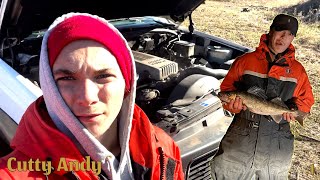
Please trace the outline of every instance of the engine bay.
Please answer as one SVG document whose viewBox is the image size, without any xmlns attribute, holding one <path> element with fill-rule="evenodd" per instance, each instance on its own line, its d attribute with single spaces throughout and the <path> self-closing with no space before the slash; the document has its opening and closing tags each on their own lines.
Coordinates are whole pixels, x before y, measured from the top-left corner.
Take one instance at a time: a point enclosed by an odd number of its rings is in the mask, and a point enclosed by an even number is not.
<svg viewBox="0 0 320 180">
<path fill-rule="evenodd" d="M 235 57 L 240 55 L 247 51 L 246 48 L 232 44 L 228 44 L 225 40 L 206 35 L 199 32 L 190 33 L 181 29 L 167 28 L 156 28 L 147 32 L 139 33 L 133 29 L 122 32 L 132 50 L 135 59 L 138 78 L 137 87 L 136 102 L 146 113 L 152 122 L 170 134 L 174 134 L 191 124 L 221 108 L 221 104 L 216 95 L 219 90 L 221 81 L 227 73 Z M 3 38 L 0 55 L 4 61 L 25 77 L 38 86 L 41 87 L 38 74 L 39 68 L 39 57 L 42 38 L 45 31 L 38 31 L 20 41 L 15 38 Z"/>
</svg>

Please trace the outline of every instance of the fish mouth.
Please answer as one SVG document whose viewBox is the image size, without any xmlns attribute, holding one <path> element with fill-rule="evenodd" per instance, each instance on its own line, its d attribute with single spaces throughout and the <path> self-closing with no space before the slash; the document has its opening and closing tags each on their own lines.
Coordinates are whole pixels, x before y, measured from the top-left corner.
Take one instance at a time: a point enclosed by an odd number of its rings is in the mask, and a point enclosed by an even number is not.
<svg viewBox="0 0 320 180">
<path fill-rule="evenodd" d="M 231 95 L 229 93 L 223 92 L 219 92 L 217 95 L 217 96 L 222 102 L 226 102 L 226 103 L 230 102 L 231 99 L 230 98 Z"/>
<path fill-rule="evenodd" d="M 219 99 L 223 99 L 228 96 L 224 93 L 219 92 L 217 95 L 217 96 Z"/>
</svg>

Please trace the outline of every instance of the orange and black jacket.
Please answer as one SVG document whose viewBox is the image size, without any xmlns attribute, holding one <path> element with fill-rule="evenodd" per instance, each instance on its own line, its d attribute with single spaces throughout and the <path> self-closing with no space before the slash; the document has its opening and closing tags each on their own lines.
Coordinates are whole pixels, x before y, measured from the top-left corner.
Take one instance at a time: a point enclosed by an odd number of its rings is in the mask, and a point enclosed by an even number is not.
<svg viewBox="0 0 320 180">
<path fill-rule="evenodd" d="M 226 91 L 241 90 L 245 91 L 251 87 L 255 86 L 265 90 L 268 99 L 279 97 L 288 105 L 293 105 L 301 111 L 309 113 L 312 105 L 314 104 L 314 99 L 311 86 L 306 72 L 304 68 L 295 58 L 295 50 L 292 43 L 285 52 L 277 56 L 275 61 L 271 61 L 270 55 L 271 53 L 267 45 L 267 33 L 261 36 L 259 47 L 258 46 L 254 52 L 247 53 L 237 58 L 232 65 L 221 85 L 221 91 Z"/>
<path fill-rule="evenodd" d="M 106 177 L 95 175 L 92 170 L 86 171 L 65 171 L 63 170 L 57 171 L 58 164 L 61 157 L 64 157 L 71 161 L 85 162 L 85 159 L 72 141 L 64 134 L 59 131 L 53 123 L 46 110 L 43 98 L 41 97 L 30 105 L 20 121 L 16 134 L 11 143 L 11 145 L 14 149 L 12 153 L 0 159 L 0 179 L 6 180 L 13 179 L 54 179 L 52 180 L 75 179 L 87 180 L 96 179 L 103 179 Z M 179 148 L 171 138 L 162 130 L 152 125 L 143 111 L 137 106 L 135 106 L 133 118 L 132 127 L 129 145 L 133 175 L 135 179 L 150 179 L 154 180 L 165 179 L 173 179 L 177 180 L 184 179 L 184 175 L 181 161 Z M 46 176 L 44 172 L 32 170 L 22 171 L 17 171 L 17 161 L 29 161 L 30 159 L 44 161 L 52 161 L 52 173 Z M 7 162 L 10 157 L 15 157 L 16 161 L 12 162 L 11 167 L 16 171 L 10 172 L 7 166 Z"/>
</svg>

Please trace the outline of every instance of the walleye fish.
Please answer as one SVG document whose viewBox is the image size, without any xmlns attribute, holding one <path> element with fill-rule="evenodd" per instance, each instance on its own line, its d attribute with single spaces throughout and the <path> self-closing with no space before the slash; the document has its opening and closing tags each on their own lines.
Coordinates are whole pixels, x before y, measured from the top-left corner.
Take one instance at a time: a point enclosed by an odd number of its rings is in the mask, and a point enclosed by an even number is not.
<svg viewBox="0 0 320 180">
<path fill-rule="evenodd" d="M 236 96 L 240 97 L 243 101 L 243 104 L 246 105 L 249 110 L 250 111 L 257 114 L 264 115 L 270 115 L 276 123 L 280 122 L 282 118 L 282 114 L 286 112 L 288 113 L 292 113 L 296 120 L 302 125 L 303 125 L 303 119 L 309 114 L 298 110 L 291 110 L 286 107 L 282 101 L 282 105 L 280 100 L 274 100 L 268 101 L 263 98 L 247 92 L 233 91 L 229 91 L 227 92 L 220 92 L 218 93 L 218 97 L 222 102 L 226 102 L 227 104 L 231 100 L 236 98 Z"/>
</svg>

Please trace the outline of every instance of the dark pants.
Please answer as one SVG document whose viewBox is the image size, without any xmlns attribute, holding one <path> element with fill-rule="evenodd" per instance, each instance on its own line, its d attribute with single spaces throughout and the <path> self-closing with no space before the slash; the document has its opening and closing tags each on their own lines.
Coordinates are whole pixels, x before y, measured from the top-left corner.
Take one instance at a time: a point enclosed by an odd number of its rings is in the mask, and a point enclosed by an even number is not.
<svg viewBox="0 0 320 180">
<path fill-rule="evenodd" d="M 212 173 L 213 179 L 222 180 L 249 180 L 253 179 L 266 180 L 282 180 L 288 178 L 288 172 L 290 168 L 293 151 L 293 144 L 294 138 L 290 131 L 290 125 L 283 120 L 278 124 L 264 116 L 250 114 L 252 121 L 240 116 L 235 117 L 220 145 L 218 152 L 212 161 Z"/>
</svg>

